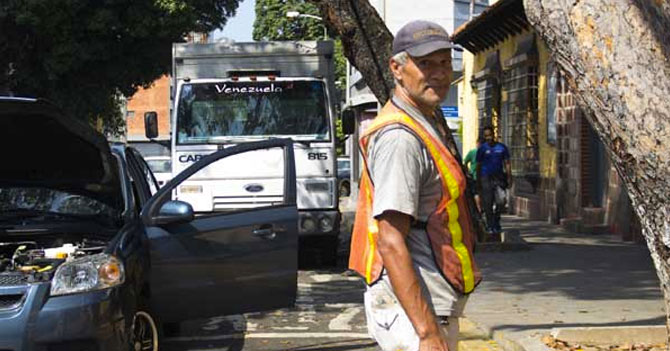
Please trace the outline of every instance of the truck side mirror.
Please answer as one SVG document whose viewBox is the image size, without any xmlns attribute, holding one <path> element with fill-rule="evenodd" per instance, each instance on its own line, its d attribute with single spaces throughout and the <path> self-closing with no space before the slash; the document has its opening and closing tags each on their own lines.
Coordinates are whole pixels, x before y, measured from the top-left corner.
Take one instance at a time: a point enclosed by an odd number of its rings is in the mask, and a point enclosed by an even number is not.
<svg viewBox="0 0 670 351">
<path fill-rule="evenodd" d="M 354 133 L 355 129 L 355 112 L 351 109 L 345 109 L 341 114 L 342 130 L 345 135 L 350 135 Z"/>
<path fill-rule="evenodd" d="M 158 127 L 157 112 L 154 111 L 144 112 L 145 135 L 148 139 L 153 139 L 158 137 Z"/>
</svg>

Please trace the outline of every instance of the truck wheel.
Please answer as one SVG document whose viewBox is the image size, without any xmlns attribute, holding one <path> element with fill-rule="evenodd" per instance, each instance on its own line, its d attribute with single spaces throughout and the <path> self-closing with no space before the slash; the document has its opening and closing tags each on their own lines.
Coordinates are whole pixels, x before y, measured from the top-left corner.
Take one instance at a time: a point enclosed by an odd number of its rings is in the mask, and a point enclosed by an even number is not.
<svg viewBox="0 0 670 351">
<path fill-rule="evenodd" d="M 140 306 L 140 309 L 135 313 L 131 330 L 130 349 L 134 351 L 158 351 L 159 340 L 158 335 L 158 330 L 156 322 L 147 309 Z"/>
</svg>

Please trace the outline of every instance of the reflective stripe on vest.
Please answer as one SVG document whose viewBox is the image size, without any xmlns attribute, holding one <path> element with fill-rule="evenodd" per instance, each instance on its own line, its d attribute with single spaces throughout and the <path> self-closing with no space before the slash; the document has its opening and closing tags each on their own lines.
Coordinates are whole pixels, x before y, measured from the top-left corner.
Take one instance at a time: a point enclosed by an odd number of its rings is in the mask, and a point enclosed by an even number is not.
<svg viewBox="0 0 670 351">
<path fill-rule="evenodd" d="M 381 257 L 377 251 L 376 243 L 379 230 L 377 220 L 372 217 L 373 186 L 368 173 L 367 147 L 370 136 L 380 129 L 392 124 L 399 124 L 407 127 L 418 136 L 428 151 L 436 165 L 442 181 L 442 197 L 438 205 L 438 209 L 446 209 L 448 220 L 446 226 L 451 236 L 451 245 L 460 263 L 463 293 L 468 293 L 472 291 L 476 283 L 475 273 L 470 251 L 463 241 L 463 229 L 459 221 L 459 209 L 457 201 L 465 189 L 462 178 L 460 184 L 453 171 L 460 172 L 460 166 L 442 143 L 434 137 L 422 126 L 408 116 L 401 113 L 394 114 L 381 115 L 374 119 L 360 139 L 361 151 L 363 155 L 364 168 L 362 176 L 357 216 L 352 235 L 352 254 L 350 258 L 350 268 L 356 271 L 364 277 L 367 284 L 371 284 L 380 278 L 382 267 Z M 443 270 L 439 262 L 437 262 L 439 268 Z"/>
</svg>

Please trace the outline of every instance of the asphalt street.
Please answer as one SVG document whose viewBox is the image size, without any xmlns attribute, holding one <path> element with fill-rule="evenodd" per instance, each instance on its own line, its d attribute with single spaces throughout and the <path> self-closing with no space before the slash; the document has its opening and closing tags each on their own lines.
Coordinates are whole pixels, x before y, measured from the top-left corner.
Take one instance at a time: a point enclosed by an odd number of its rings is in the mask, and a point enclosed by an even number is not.
<svg viewBox="0 0 670 351">
<path fill-rule="evenodd" d="M 164 350 L 269 350 L 322 350 L 326 351 L 349 350 L 378 350 L 375 343 L 367 337 L 364 311 L 362 304 L 362 293 L 364 286 L 358 277 L 348 275 L 342 267 L 327 270 L 309 269 L 299 271 L 298 295 L 296 307 L 261 313 L 216 317 L 203 320 L 194 320 L 182 324 L 180 334 L 166 339 L 160 349 Z"/>
</svg>

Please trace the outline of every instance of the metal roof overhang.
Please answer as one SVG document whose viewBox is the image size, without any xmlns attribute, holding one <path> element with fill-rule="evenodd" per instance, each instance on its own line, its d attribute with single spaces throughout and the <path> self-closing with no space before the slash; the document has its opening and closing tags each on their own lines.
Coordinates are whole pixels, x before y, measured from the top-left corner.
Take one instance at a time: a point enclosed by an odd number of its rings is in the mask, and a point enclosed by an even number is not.
<svg viewBox="0 0 670 351">
<path fill-rule="evenodd" d="M 479 16 L 457 28 L 452 36 L 452 41 L 462 46 L 469 51 L 475 54 L 495 46 L 509 37 L 530 29 L 532 28 L 526 17 L 522 0 L 500 0 L 481 13 Z"/>
</svg>

